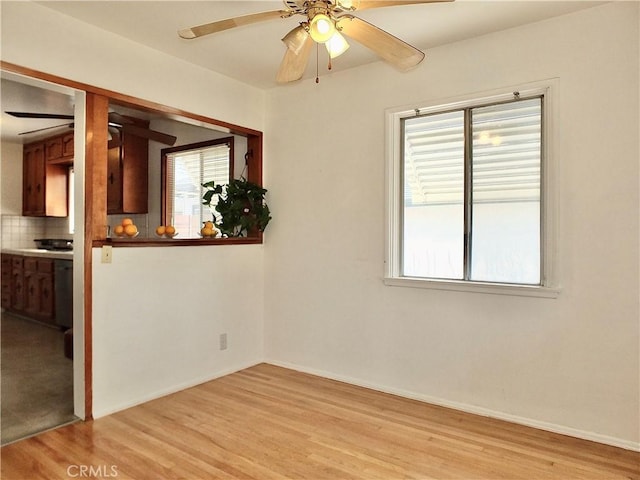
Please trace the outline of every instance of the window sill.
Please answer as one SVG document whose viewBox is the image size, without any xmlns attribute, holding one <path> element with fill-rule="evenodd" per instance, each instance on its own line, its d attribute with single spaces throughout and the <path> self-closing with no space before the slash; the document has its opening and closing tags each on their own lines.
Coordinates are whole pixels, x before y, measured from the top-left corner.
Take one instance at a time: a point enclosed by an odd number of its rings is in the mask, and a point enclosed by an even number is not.
<svg viewBox="0 0 640 480">
<path fill-rule="evenodd" d="M 385 277 L 384 284 L 388 286 L 393 286 L 442 290 L 502 295 L 507 295 L 546 298 L 554 299 L 558 297 L 560 289 L 542 286 L 511 285 L 509 284 L 491 283 L 467 282 L 451 280 L 435 280 L 407 277 Z"/>
</svg>

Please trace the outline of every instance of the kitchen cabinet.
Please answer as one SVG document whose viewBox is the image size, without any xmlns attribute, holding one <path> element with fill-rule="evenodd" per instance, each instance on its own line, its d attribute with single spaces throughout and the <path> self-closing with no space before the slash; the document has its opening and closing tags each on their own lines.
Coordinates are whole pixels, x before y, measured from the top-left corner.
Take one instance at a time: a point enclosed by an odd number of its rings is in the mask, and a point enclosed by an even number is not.
<svg viewBox="0 0 640 480">
<path fill-rule="evenodd" d="M 39 216 L 44 215 L 45 192 L 44 188 L 45 172 L 45 145 L 41 142 L 25 145 L 23 152 L 23 215 L 28 216 Z"/>
<path fill-rule="evenodd" d="M 2 270 L 1 277 L 2 308 L 12 312 L 20 313 L 24 310 L 25 304 L 25 299 L 23 257 L 19 255 L 2 254 L 1 258 L 2 262 L 1 266 Z"/>
<path fill-rule="evenodd" d="M 66 217 L 68 213 L 67 198 L 68 166 L 61 163 L 47 161 L 47 150 L 48 140 L 25 144 L 23 151 L 23 216 L 39 216 Z M 62 152 L 62 142 L 58 145 L 55 141 L 50 148 Z"/>
<path fill-rule="evenodd" d="M 29 257 L 24 257 L 24 275 L 25 297 L 24 313 L 28 316 L 36 319 L 50 323 L 54 323 L 55 319 L 54 288 L 54 260 L 49 258 Z"/>
<path fill-rule="evenodd" d="M 2 254 L 1 259 L 0 273 L 1 279 L 1 286 L 0 305 L 2 308 L 7 310 L 11 308 L 11 263 L 12 257 L 6 254 Z"/>
<path fill-rule="evenodd" d="M 19 256 L 12 257 L 11 281 L 12 283 L 11 290 L 11 309 L 19 312 L 24 310 L 26 298 L 24 284 L 24 277 L 23 258 Z"/>
<path fill-rule="evenodd" d="M 50 164 L 62 164 L 69 165 L 73 163 L 74 149 L 74 133 L 67 133 L 69 134 L 60 135 L 50 138 L 44 141 L 45 145 L 45 152 L 46 162 Z"/>
<path fill-rule="evenodd" d="M 144 138 L 120 131 L 118 136 L 120 140 L 117 145 L 108 149 L 107 186 L 107 214 L 121 214 L 148 213 L 148 140 Z M 140 126 L 146 126 L 149 122 L 145 122 Z"/>
<path fill-rule="evenodd" d="M 16 253 L 1 253 L 2 269 L 1 273 L 2 285 L 2 308 L 12 313 L 42 322 L 71 328 L 73 320 L 73 264 L 72 257 L 61 257 L 59 253 L 52 256 L 39 254 L 35 255 Z"/>
<path fill-rule="evenodd" d="M 74 154 L 74 133 L 70 133 L 62 136 L 62 157 L 65 158 L 73 160 Z"/>
</svg>

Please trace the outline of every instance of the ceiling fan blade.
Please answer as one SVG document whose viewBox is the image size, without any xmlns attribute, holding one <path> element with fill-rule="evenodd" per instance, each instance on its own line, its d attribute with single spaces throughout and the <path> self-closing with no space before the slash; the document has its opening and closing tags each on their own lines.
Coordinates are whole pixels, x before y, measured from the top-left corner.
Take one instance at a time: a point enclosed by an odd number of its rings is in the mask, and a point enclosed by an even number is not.
<svg viewBox="0 0 640 480">
<path fill-rule="evenodd" d="M 282 40 L 293 37 L 295 38 L 295 42 L 291 44 L 287 44 L 288 46 L 276 77 L 277 83 L 286 83 L 298 80 L 303 76 L 314 43 L 310 35 L 301 27 L 297 27 L 293 30 Z M 303 29 L 301 31 L 296 29 Z"/>
<path fill-rule="evenodd" d="M 138 126 L 133 124 L 126 123 L 122 125 L 122 130 L 127 133 L 137 136 L 141 137 L 171 146 L 173 146 L 177 140 L 177 137 L 167 134 L 146 128 Z"/>
<path fill-rule="evenodd" d="M 17 118 L 45 119 L 50 119 L 73 120 L 75 115 L 58 114 L 42 113 L 20 112 L 12 112 L 6 111 L 5 113 Z"/>
<path fill-rule="evenodd" d="M 116 112 L 111 111 L 108 115 L 109 117 L 109 126 L 113 127 L 120 128 L 124 131 L 133 135 L 149 139 L 168 145 L 173 146 L 177 140 L 175 136 L 150 129 L 146 127 L 135 124 L 133 119 L 127 117 Z"/>
<path fill-rule="evenodd" d="M 390 6 L 397 6 L 415 4 L 440 3 L 441 2 L 451 2 L 455 0 L 392 0 L 388 1 L 382 0 L 361 0 L 357 8 L 358 11 L 368 9 L 385 7 Z"/>
<path fill-rule="evenodd" d="M 393 65 L 401 71 L 406 71 L 414 67 L 424 59 L 425 54 L 418 49 L 383 30 L 361 19 L 349 15 L 339 17 L 338 23 L 339 30 L 344 34 L 352 38 L 373 51 L 384 60 Z"/>
<path fill-rule="evenodd" d="M 58 128 L 63 127 L 73 128 L 74 124 L 72 123 L 67 123 L 63 124 L 49 127 L 41 128 L 29 131 L 19 133 L 18 135 L 25 135 L 39 132 Z"/>
<path fill-rule="evenodd" d="M 114 123 L 119 125 L 128 124 L 132 124 L 135 122 L 134 121 L 127 117 L 116 112 L 112 111 L 108 113 L 108 118 L 110 123 Z"/>
<path fill-rule="evenodd" d="M 282 10 L 276 10 L 246 15 L 218 21 L 189 28 L 182 29 L 178 31 L 178 35 L 182 38 L 187 39 L 191 39 L 237 27 L 274 19 L 279 18 L 286 18 L 292 16 L 293 12 Z"/>
</svg>

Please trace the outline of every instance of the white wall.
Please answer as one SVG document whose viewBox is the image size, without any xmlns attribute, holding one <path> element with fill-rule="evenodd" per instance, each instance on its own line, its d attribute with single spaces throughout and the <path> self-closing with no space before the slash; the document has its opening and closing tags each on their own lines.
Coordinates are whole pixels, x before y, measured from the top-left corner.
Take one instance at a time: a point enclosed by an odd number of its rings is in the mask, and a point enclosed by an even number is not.
<svg viewBox="0 0 640 480">
<path fill-rule="evenodd" d="M 1 199 L 0 203 L 1 207 L 0 213 L 4 215 L 22 215 L 22 155 L 23 149 L 22 144 L 7 142 L 0 143 L 0 155 Z"/>
<path fill-rule="evenodd" d="M 255 363 L 262 358 L 262 299 L 263 246 L 209 247 L 116 248 L 110 265 L 100 264 L 100 250 L 94 250 L 93 294 L 93 404 L 96 417 L 148 399 Z M 26 67 L 257 130 L 263 130 L 265 101 L 264 92 L 87 25 L 32 2 L 2 2 L 2 60 Z M 227 333 L 229 348 L 223 352 L 218 349 L 219 333 Z M 30 41 L 23 41 L 26 30 Z"/>
<path fill-rule="evenodd" d="M 144 401 L 259 363 L 262 358 L 263 325 L 262 320 L 262 245 L 158 248 L 114 248 L 112 264 L 100 264 L 100 251 L 94 248 L 94 372 L 93 411 L 96 418 Z M 222 333 L 227 333 L 228 350 L 219 350 L 219 340 Z"/>
<path fill-rule="evenodd" d="M 116 249 L 112 265 L 100 264 L 94 250 L 94 407 L 97 416 L 263 359 L 262 303 L 264 299 L 266 359 L 405 394 L 638 448 L 638 355 L 638 4 L 630 2 L 615 3 L 556 19 L 430 50 L 426 62 L 405 76 L 380 63 L 322 77 L 318 86 L 313 81 L 271 90 L 266 105 L 264 93 L 86 25 L 30 2 L 2 2 L 2 58 L 6 61 L 256 129 L 265 131 L 265 178 L 274 217 L 262 246 Z M 384 109 L 412 102 L 452 97 L 559 76 L 560 147 L 557 153 L 560 170 L 560 225 L 558 254 L 563 290 L 558 300 L 383 287 Z M 217 351 L 218 334 L 229 334 L 229 351 Z M 186 297 L 184 305 L 165 299 L 176 293 Z M 29 43 L 18 40 L 29 30 Z M 190 75 L 173 76 L 175 68 Z M 211 313 L 213 302 L 223 314 Z M 230 279 L 216 277 L 221 269 Z"/>
<path fill-rule="evenodd" d="M 269 91 L 266 176 L 273 219 L 265 247 L 265 354 L 270 361 L 386 390 L 636 449 L 640 448 L 638 190 L 639 127 L 638 114 L 638 3 L 618 2 L 547 21 L 432 49 L 418 69 L 402 75 L 383 63 L 321 77 L 318 86 L 312 81 Z M 562 292 L 556 300 L 383 286 L 384 226 L 385 109 L 420 102 L 456 97 L 558 77 L 558 148 L 555 153 L 559 179 L 559 233 L 557 255 Z"/>
</svg>

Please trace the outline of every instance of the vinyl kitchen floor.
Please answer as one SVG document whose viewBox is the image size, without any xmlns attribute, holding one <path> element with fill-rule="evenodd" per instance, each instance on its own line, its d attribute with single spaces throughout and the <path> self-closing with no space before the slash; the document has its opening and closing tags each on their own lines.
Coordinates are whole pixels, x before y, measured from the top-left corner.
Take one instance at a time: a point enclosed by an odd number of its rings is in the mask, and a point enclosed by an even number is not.
<svg viewBox="0 0 640 480">
<path fill-rule="evenodd" d="M 0 417 L 1 425 L 1 444 L 4 445 L 77 419 L 73 413 L 73 361 L 64 356 L 64 340 L 62 331 L 20 318 L 3 312 L 1 316 L 1 389 L 0 393 L 1 409 Z"/>
</svg>

